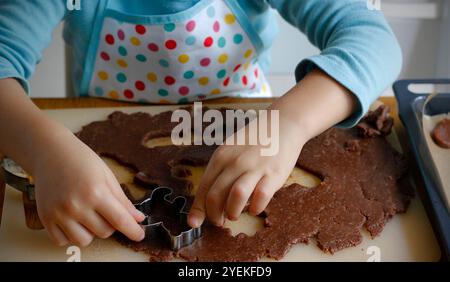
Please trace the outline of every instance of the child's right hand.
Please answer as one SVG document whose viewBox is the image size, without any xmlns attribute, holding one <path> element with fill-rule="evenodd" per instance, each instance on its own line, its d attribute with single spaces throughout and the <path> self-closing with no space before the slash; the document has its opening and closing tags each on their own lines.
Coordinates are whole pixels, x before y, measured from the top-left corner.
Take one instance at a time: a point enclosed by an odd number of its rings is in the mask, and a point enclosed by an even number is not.
<svg viewBox="0 0 450 282">
<path fill-rule="evenodd" d="M 144 215 L 137 210 L 124 194 L 114 175 L 102 160 L 88 147 L 72 135 L 66 137 L 63 147 L 49 148 L 45 153 L 35 157 L 40 158 L 33 174 L 36 192 L 36 198 L 39 216 L 48 233 L 55 243 L 61 246 L 69 244 L 74 244 L 80 246 L 88 246 L 95 237 L 106 238 L 112 235 L 116 229 L 132 240 L 139 241 L 144 238 L 144 232 L 137 222 L 144 220 Z"/>
<path fill-rule="evenodd" d="M 0 79 L 0 151 L 13 159 L 27 171 L 31 174 L 34 180 L 38 213 L 41 221 L 53 240 L 59 245 L 74 244 L 81 246 L 87 246 L 95 236 L 103 238 L 109 237 L 116 229 L 132 240 L 139 241 L 144 238 L 144 230 L 137 224 L 145 218 L 132 204 L 126 197 L 112 172 L 101 159 L 88 147 L 77 138 L 64 126 L 50 119 L 39 110 L 27 96 L 22 87 L 16 79 Z"/>
</svg>

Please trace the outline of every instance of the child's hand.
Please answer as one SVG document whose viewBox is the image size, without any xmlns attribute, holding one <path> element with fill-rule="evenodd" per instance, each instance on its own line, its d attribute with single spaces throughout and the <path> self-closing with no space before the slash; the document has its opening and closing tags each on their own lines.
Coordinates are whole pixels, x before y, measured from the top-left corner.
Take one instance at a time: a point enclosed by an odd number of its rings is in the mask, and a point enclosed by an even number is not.
<svg viewBox="0 0 450 282">
<path fill-rule="evenodd" d="M 269 108 L 279 110 L 280 117 L 279 124 L 279 153 L 271 157 L 263 157 L 260 153 L 261 146 L 222 146 L 217 149 L 207 167 L 189 215 L 189 223 L 193 228 L 201 225 L 206 216 L 213 223 L 217 225 L 223 225 L 225 215 L 230 219 L 237 219 L 250 198 L 249 213 L 256 215 L 263 211 L 276 191 L 282 187 L 295 165 L 303 145 L 310 139 L 350 116 L 357 108 L 357 101 L 351 92 L 325 73 L 318 69 L 314 69 L 305 78 L 286 94 L 278 100 Z"/>
<path fill-rule="evenodd" d="M 0 137 L 0 151 L 13 159 L 32 175 L 34 180 L 38 212 L 41 220 L 51 237 L 58 245 L 75 244 L 82 246 L 88 245 L 95 236 L 103 238 L 110 236 L 117 229 L 129 238 L 136 241 L 143 239 L 144 232 L 137 222 L 142 221 L 145 217 L 134 208 L 132 204 L 126 197 L 111 171 L 95 153 L 78 139 L 68 129 L 44 115 L 30 100 L 18 82 L 14 79 L 0 79 Z"/>
<path fill-rule="evenodd" d="M 112 235 L 116 229 L 134 241 L 141 241 L 144 237 L 144 230 L 137 224 L 145 217 L 138 211 L 134 207 L 124 194 L 114 175 L 99 157 L 80 141 L 73 136 L 66 140 L 64 148 L 48 148 L 44 156 L 40 154 L 41 159 L 33 175 L 36 189 L 36 197 L 39 216 L 50 236 L 58 245 L 75 244 L 81 246 L 87 246 L 95 237 L 106 238 Z"/>
<path fill-rule="evenodd" d="M 273 156 L 262 156 L 261 152 L 262 146 L 256 145 L 222 145 L 216 150 L 207 166 L 189 215 L 189 224 L 194 227 L 200 226 L 206 215 L 210 222 L 218 226 L 223 226 L 225 216 L 231 220 L 237 220 L 250 199 L 249 213 L 253 215 L 258 215 L 265 209 L 275 192 L 281 188 L 287 179 L 295 165 L 301 150 L 306 140 L 295 130 L 295 126 L 290 126 L 290 122 L 280 117 L 280 124 L 279 141 L 279 151 Z"/>
</svg>

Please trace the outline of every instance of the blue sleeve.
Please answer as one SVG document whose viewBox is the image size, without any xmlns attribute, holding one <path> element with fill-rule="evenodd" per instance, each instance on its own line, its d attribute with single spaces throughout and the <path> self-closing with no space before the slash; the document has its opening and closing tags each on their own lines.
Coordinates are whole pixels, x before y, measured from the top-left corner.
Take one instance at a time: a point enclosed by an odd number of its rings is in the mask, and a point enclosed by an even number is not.
<svg viewBox="0 0 450 282">
<path fill-rule="evenodd" d="M 359 103 L 359 108 L 351 117 L 337 126 L 344 127 L 351 127 L 357 123 L 372 104 L 379 96 L 396 78 L 400 71 L 402 63 L 402 56 L 400 47 L 382 12 L 369 9 L 365 0 L 267 0 L 271 6 L 279 11 L 283 18 L 306 34 L 309 40 L 321 50 L 321 54 L 303 60 L 296 69 L 296 79 L 300 82 L 313 68 L 318 67 L 353 93 Z"/>
<path fill-rule="evenodd" d="M 17 78 L 28 93 L 28 80 L 33 73 L 36 65 L 40 61 L 43 50 L 50 44 L 51 40 L 52 31 L 64 17 L 66 12 L 66 0 L 29 0 L 25 1 L 11 0 L 0 0 L 0 79 L 5 78 Z"/>
</svg>

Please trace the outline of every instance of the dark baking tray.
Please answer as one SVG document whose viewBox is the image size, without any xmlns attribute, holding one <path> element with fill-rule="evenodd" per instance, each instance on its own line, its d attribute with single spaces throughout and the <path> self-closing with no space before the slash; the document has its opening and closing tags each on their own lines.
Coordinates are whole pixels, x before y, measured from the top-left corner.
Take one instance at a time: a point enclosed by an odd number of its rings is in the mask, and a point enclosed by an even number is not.
<svg viewBox="0 0 450 282">
<path fill-rule="evenodd" d="M 408 137 L 412 153 L 417 163 L 424 186 L 424 191 L 420 191 L 424 205 L 441 248 L 442 260 L 450 261 L 450 213 L 447 209 L 444 201 L 439 192 L 440 188 L 436 171 L 423 135 L 421 120 L 423 105 L 429 94 L 420 94 L 414 93 L 409 90 L 409 85 L 414 84 L 419 84 L 450 85 L 450 79 L 424 79 L 422 80 L 401 80 L 396 82 L 393 87 L 398 104 L 400 118 L 406 130 Z M 427 106 L 427 114 L 434 115 L 450 112 L 450 93 L 444 92 L 431 99 Z"/>
</svg>

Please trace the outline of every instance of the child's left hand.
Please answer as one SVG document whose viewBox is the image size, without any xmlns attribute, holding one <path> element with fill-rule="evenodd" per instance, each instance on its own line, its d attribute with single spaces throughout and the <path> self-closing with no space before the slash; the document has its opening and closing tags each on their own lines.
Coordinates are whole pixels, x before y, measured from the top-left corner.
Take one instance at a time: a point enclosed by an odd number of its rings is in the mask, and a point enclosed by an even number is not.
<svg viewBox="0 0 450 282">
<path fill-rule="evenodd" d="M 197 227 L 202 224 L 206 216 L 214 225 L 223 226 L 225 216 L 231 220 L 237 220 L 250 198 L 249 212 L 254 215 L 261 213 L 265 209 L 275 192 L 281 188 L 287 179 L 295 165 L 301 150 L 307 141 L 347 118 L 357 109 L 357 101 L 351 92 L 321 70 L 315 69 L 284 96 L 276 100 L 270 109 L 279 110 L 279 148 L 278 153 L 272 156 L 262 156 L 261 151 L 264 146 L 254 145 L 223 145 L 218 148 L 207 166 L 189 215 L 188 222 L 190 226 Z"/>
<path fill-rule="evenodd" d="M 258 145 L 221 145 L 215 152 L 209 162 L 201 182 L 189 215 L 189 225 L 199 227 L 207 215 L 210 222 L 218 226 L 223 226 L 225 217 L 231 220 L 236 220 L 250 201 L 249 212 L 253 215 L 258 215 L 265 209 L 275 192 L 281 188 L 289 176 L 295 165 L 301 150 L 306 140 L 280 115 L 279 151 L 272 156 L 263 156 L 260 150 L 266 147 Z"/>
</svg>

